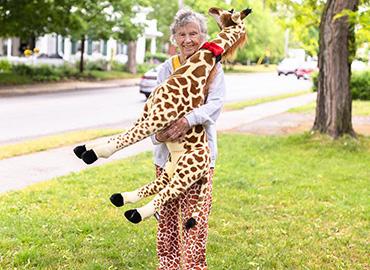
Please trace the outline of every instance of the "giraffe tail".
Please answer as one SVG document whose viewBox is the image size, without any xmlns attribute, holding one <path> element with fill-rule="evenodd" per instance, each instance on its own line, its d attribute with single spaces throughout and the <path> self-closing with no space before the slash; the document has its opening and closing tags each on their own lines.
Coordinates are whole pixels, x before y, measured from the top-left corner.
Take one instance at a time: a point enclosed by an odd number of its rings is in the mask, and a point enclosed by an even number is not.
<svg viewBox="0 0 370 270">
<path fill-rule="evenodd" d="M 185 228 L 188 230 L 196 226 L 197 223 L 195 218 L 194 217 L 190 217 L 192 218 L 189 218 L 185 225 Z"/>
</svg>

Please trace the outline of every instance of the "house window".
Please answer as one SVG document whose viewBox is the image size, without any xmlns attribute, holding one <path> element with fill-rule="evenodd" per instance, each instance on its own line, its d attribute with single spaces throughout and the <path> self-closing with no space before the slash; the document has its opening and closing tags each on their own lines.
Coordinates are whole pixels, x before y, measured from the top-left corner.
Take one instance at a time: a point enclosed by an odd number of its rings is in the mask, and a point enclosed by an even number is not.
<svg viewBox="0 0 370 270">
<path fill-rule="evenodd" d="M 77 42 L 74 40 L 72 40 L 71 43 L 71 52 L 72 54 L 76 54 L 77 50 Z"/>
<path fill-rule="evenodd" d="M 121 54 L 122 45 L 121 47 L 122 44 L 117 42 L 117 46 L 116 50 L 117 54 Z"/>
<path fill-rule="evenodd" d="M 107 40 L 104 40 L 103 43 L 103 55 L 106 56 L 107 56 Z"/>
<path fill-rule="evenodd" d="M 127 55 L 127 45 L 126 45 L 122 43 L 117 43 L 117 54 L 122 54 Z"/>
<path fill-rule="evenodd" d="M 63 36 L 61 39 L 61 50 L 64 55 L 65 38 Z"/>
<path fill-rule="evenodd" d="M 101 53 L 101 42 L 99 41 L 94 41 L 92 44 L 93 49 L 93 53 Z"/>
<path fill-rule="evenodd" d="M 92 47 L 93 43 L 92 45 L 93 42 L 91 38 L 88 38 L 87 50 L 87 54 L 90 55 L 91 55 L 93 50 L 93 45 Z"/>
<path fill-rule="evenodd" d="M 2 50 L 3 54 L 1 55 L 6 55 L 7 54 L 7 50 L 8 46 L 7 47 L 7 42 L 3 42 L 2 46 Z"/>
</svg>

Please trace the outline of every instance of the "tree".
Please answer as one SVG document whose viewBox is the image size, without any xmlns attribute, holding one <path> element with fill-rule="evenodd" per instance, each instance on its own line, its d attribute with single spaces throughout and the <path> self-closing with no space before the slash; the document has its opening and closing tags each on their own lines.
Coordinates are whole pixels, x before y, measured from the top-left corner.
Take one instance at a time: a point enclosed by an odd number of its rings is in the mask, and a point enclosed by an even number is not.
<svg viewBox="0 0 370 270">
<path fill-rule="evenodd" d="M 84 53 L 86 38 L 97 39 L 108 39 L 112 32 L 112 29 L 115 24 L 115 18 L 113 12 L 112 5 L 117 1 L 113 0 L 97 0 L 83 1 L 75 0 L 70 2 L 69 17 L 70 15 L 69 23 L 66 27 L 72 38 L 80 40 L 81 46 L 80 67 L 79 67 L 81 74 L 84 70 Z"/>
<path fill-rule="evenodd" d="M 253 9 L 253 12 L 251 16 L 246 22 L 248 41 L 247 45 L 239 50 L 236 59 L 239 62 L 244 63 L 249 60 L 256 61 L 260 58 L 262 61 L 268 49 L 271 53 L 271 56 L 274 60 L 282 58 L 284 53 L 284 33 L 278 22 L 277 14 L 271 11 L 268 5 L 268 2 L 265 2 L 265 6 L 263 9 L 262 3 L 256 3 L 252 5 Z M 235 1 L 235 10 L 242 10 L 249 6 L 243 1 Z"/>
<path fill-rule="evenodd" d="M 143 31 L 145 25 L 136 20 L 136 13 L 142 8 L 138 5 L 142 2 L 138 1 L 128 0 L 122 0 L 124 1 L 119 1 L 114 4 L 113 7 L 118 19 L 117 18 L 116 24 L 114 30 L 114 36 L 116 39 L 128 44 L 128 57 L 127 66 L 130 73 L 136 74 L 137 70 L 136 69 L 136 41 L 140 35 Z"/>
<path fill-rule="evenodd" d="M 52 1 L 38 0 L 31 1 L 25 0 L 11 1 L 13 0 L 0 0 L 0 37 L 10 37 L 15 36 L 23 38 L 32 38 L 53 32 L 64 34 L 65 30 L 64 26 L 66 23 L 64 0 L 56 0 Z"/>
<path fill-rule="evenodd" d="M 167 43 L 170 39 L 170 26 L 176 13 L 178 10 L 178 5 L 177 1 L 152 0 L 151 0 L 147 3 L 155 10 L 155 12 L 151 12 L 148 17 L 150 19 L 155 19 L 157 20 L 158 30 L 163 33 L 163 36 L 158 39 L 159 42 L 163 43 Z"/>
<path fill-rule="evenodd" d="M 301 0 L 297 6 L 297 0 L 271 0 L 278 10 L 280 5 L 292 11 L 293 17 L 286 20 L 288 24 L 293 25 L 293 31 L 298 32 L 305 28 L 313 27 L 319 29 L 319 38 L 318 42 L 319 60 L 318 94 L 317 101 L 315 121 L 312 129 L 329 135 L 336 138 L 345 134 L 355 135 L 352 125 L 352 100 L 349 85 L 351 74 L 351 63 L 355 55 L 356 49 L 355 34 L 361 42 L 368 41 L 369 33 L 369 18 L 368 14 L 370 2 L 369 0 L 329 0 L 325 1 L 321 0 Z M 315 14 L 316 18 L 314 17 L 304 20 L 297 19 L 304 14 Z M 307 39 L 301 39 L 304 44 L 307 45 Z M 319 18 L 318 14 L 321 14 L 321 19 L 318 27 Z M 295 33 L 298 38 L 301 34 Z M 282 18 L 287 14 L 283 13 Z"/>
<path fill-rule="evenodd" d="M 316 110 L 316 114 L 313 129 L 323 133 L 326 133 L 335 138 L 345 134 L 355 135 L 352 125 L 352 100 L 349 85 L 351 73 L 351 63 L 354 52 L 353 47 L 355 47 L 354 38 L 354 25 L 349 22 L 348 16 L 344 16 L 337 18 L 334 17 L 344 10 L 356 11 L 358 6 L 358 0 L 328 0 L 326 4 L 321 18 L 320 27 L 319 50 L 319 66 L 318 89 Z"/>
<path fill-rule="evenodd" d="M 253 16 L 246 22 L 248 35 L 248 46 L 238 51 L 236 61 L 244 63 L 250 60 L 255 61 L 265 54 L 266 49 L 269 48 L 274 59 L 282 57 L 284 48 L 283 44 L 284 40 L 284 34 L 277 20 L 276 12 L 270 12 L 270 1 L 265 2 L 266 9 L 262 10 L 262 3 L 242 0 L 233 0 L 232 4 L 228 5 L 225 0 L 211 0 L 207 1 L 189 0 L 183 0 L 185 7 L 189 7 L 193 10 L 202 14 L 207 18 L 208 34 L 212 39 L 220 31 L 215 20 L 208 15 L 209 8 L 214 6 L 225 9 L 229 9 L 242 10 L 248 7 L 253 8 Z M 169 42 L 170 34 L 170 26 L 178 9 L 178 1 L 154 0 L 147 0 L 147 4 L 152 6 L 155 11 L 148 16 L 157 20 L 159 29 L 164 35 L 157 41 L 163 44 Z M 262 36 L 260 33 L 264 33 Z"/>
<path fill-rule="evenodd" d="M 288 28 L 291 30 L 290 41 L 291 46 L 305 49 L 305 52 L 312 56 L 318 56 L 319 27 L 321 14 L 325 3 L 321 0 L 317 1 L 308 0 L 303 2 L 294 2 L 290 1 L 281 6 L 276 6 L 279 12 L 280 16 L 280 22 L 284 28 Z"/>
</svg>

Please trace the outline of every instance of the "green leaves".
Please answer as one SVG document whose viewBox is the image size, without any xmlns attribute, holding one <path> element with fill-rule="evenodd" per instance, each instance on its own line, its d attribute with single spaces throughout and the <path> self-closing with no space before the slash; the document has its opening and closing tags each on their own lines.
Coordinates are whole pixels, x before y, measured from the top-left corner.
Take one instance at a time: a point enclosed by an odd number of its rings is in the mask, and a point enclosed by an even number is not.
<svg viewBox="0 0 370 270">
<path fill-rule="evenodd" d="M 25 38 L 40 36 L 49 33 L 56 33 L 64 35 L 69 35 L 76 39 L 80 39 L 82 35 L 95 39 L 108 39 L 113 33 L 113 28 L 119 29 L 117 37 L 122 40 L 131 40 L 136 39 L 143 29 L 143 25 L 136 25 L 132 20 L 136 14 L 132 9 L 134 5 L 139 3 L 131 0 L 91 0 L 87 1 L 71 0 L 20 0 L 16 1 L 6 0 L 0 0 L 0 36 L 6 37 L 13 36 L 17 36 Z"/>
<path fill-rule="evenodd" d="M 4 36 L 6 37 L 13 36 L 26 37 L 26 38 L 52 32 L 56 30 L 56 26 L 54 22 L 56 18 L 63 18 L 62 10 L 56 6 L 54 1 L 38 0 L 31 1 L 23 0 L 16 1 L 6 0 L 0 0 L 0 36 Z"/>
<path fill-rule="evenodd" d="M 270 5 L 272 5 L 277 12 L 279 19 L 279 23 L 284 27 L 290 28 L 292 34 L 290 42 L 305 49 L 310 55 L 316 55 L 318 50 L 318 40 L 319 26 L 324 5 L 327 2 L 323 0 L 303 0 L 299 1 L 293 0 L 286 0 L 280 1 L 274 0 L 270 0 Z M 349 20 L 356 25 L 355 29 L 357 46 L 370 40 L 370 0 L 361 0 L 358 11 L 344 10 L 334 16 L 334 20 L 347 15 Z"/>
</svg>

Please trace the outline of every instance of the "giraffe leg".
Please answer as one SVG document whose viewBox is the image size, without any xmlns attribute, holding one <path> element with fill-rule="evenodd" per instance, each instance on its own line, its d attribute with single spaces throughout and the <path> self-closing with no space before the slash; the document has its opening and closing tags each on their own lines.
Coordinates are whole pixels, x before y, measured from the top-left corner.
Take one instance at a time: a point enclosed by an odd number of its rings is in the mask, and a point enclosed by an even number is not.
<svg viewBox="0 0 370 270">
<path fill-rule="evenodd" d="M 162 205 L 173 199 L 177 198 L 180 194 L 184 192 L 194 183 L 206 175 L 209 168 L 209 156 L 203 153 L 207 152 L 199 149 L 194 151 L 190 151 L 181 156 L 178 163 L 176 165 L 176 169 L 174 174 L 167 185 L 155 196 L 153 200 L 143 207 L 136 209 L 132 209 L 125 212 L 125 217 L 130 221 L 134 223 L 138 223 L 142 220 L 146 219 L 153 215 L 157 211 L 158 213 Z M 189 166 L 189 158 L 191 160 L 192 166 Z M 192 226 L 196 226 L 194 222 L 190 222 Z M 197 217 L 197 213 L 193 216 Z"/>
<path fill-rule="evenodd" d="M 110 200 L 115 207 L 120 207 L 128 203 L 133 203 L 137 202 L 143 198 L 149 197 L 150 196 L 156 194 L 168 184 L 170 180 L 168 175 L 165 171 L 162 174 L 153 181 L 136 190 L 130 192 L 116 193 L 112 195 L 111 194 Z"/>
<path fill-rule="evenodd" d="M 87 144 L 85 146 L 87 151 L 83 152 L 81 156 L 82 159 L 85 163 L 90 164 L 94 162 L 99 158 L 107 158 L 117 151 L 144 139 L 151 135 L 161 131 L 174 121 L 180 118 L 192 110 L 192 104 L 189 100 L 180 111 L 176 106 L 169 104 L 170 107 L 165 107 L 159 102 L 155 104 L 155 100 L 166 100 L 159 94 L 155 97 L 152 106 L 148 109 L 146 117 L 143 117 L 136 122 L 136 125 L 126 132 L 106 139 L 100 144 L 93 147 Z M 188 84 L 191 85 L 190 79 Z M 193 97 L 193 100 L 198 99 Z M 81 150 L 77 151 L 76 152 L 81 152 Z M 201 96 L 199 100 L 202 100 Z"/>
<path fill-rule="evenodd" d="M 78 146 L 74 150 L 75 154 L 82 159 L 85 163 L 90 164 L 94 162 L 99 158 L 108 158 L 117 151 L 133 144 L 146 138 L 151 135 L 160 131 L 169 125 L 170 123 L 178 118 L 176 113 L 173 110 L 170 118 L 163 117 L 162 119 L 156 118 L 153 121 L 152 115 L 154 118 L 155 112 L 151 113 L 149 117 L 143 121 L 137 123 L 137 125 L 135 126 L 125 133 L 124 133 L 108 138 L 99 143 L 87 144 Z"/>
<path fill-rule="evenodd" d="M 106 139 L 107 138 L 100 138 L 102 139 L 94 140 L 83 145 L 79 145 L 73 149 L 73 150 L 75 154 L 78 158 L 82 159 L 82 154 L 87 151 L 90 150 L 95 147 L 100 145 L 101 144 L 105 143 Z"/>
<path fill-rule="evenodd" d="M 83 160 L 85 163 L 90 164 L 96 161 L 100 157 L 108 157 L 117 151 L 114 147 L 114 143 L 111 144 L 111 147 L 107 146 L 107 142 L 114 142 L 120 139 L 121 135 L 110 137 L 109 140 L 105 138 L 84 144 L 85 145 L 79 145 L 73 149 L 74 153 L 78 158 Z M 153 95 L 150 96 L 145 104 L 141 117 L 134 123 L 134 126 L 138 125 L 138 124 L 146 119 L 150 110 L 153 99 Z M 96 148 L 100 148 L 98 147 L 102 145 L 106 145 L 103 149 L 97 150 L 97 154 L 93 149 Z"/>
</svg>

